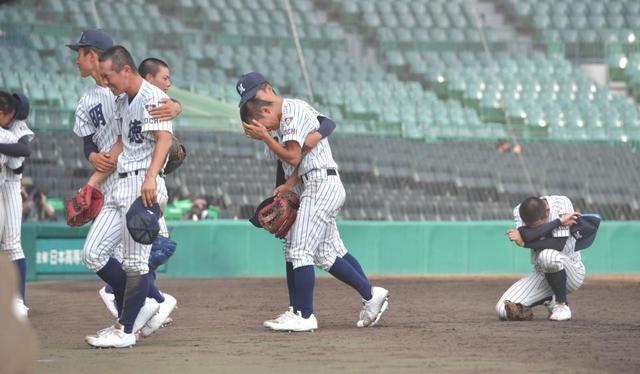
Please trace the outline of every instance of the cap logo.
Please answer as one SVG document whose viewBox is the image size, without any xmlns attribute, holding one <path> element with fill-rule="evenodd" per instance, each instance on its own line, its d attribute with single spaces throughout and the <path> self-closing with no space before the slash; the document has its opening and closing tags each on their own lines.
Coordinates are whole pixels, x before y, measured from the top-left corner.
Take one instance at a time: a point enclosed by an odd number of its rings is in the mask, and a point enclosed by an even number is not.
<svg viewBox="0 0 640 374">
<path fill-rule="evenodd" d="M 81 43 L 85 42 L 86 38 L 86 36 L 84 32 L 81 34 L 80 43 Z"/>
<path fill-rule="evenodd" d="M 580 231 L 576 231 L 574 234 L 574 238 L 577 240 L 582 239 L 582 235 L 581 235 Z"/>
<path fill-rule="evenodd" d="M 154 215 L 154 213 L 152 211 L 148 210 L 147 211 L 150 215 Z"/>
<path fill-rule="evenodd" d="M 240 83 L 237 88 L 237 89 L 241 96 L 246 90 L 243 86 L 243 83 Z"/>
</svg>

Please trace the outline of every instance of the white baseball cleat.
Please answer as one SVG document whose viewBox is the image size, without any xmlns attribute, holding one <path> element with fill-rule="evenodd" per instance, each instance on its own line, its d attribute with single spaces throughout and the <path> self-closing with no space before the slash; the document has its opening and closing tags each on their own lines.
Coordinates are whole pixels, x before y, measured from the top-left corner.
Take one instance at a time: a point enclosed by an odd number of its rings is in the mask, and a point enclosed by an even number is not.
<svg viewBox="0 0 640 374">
<path fill-rule="evenodd" d="M 126 334 L 120 325 L 116 325 L 102 330 L 97 335 L 86 340 L 87 343 L 92 346 L 98 348 L 125 348 L 130 347 L 136 344 L 136 339 L 135 334 L 132 333 Z"/>
<path fill-rule="evenodd" d="M 16 318 L 21 321 L 27 321 L 28 319 L 28 314 L 29 308 L 25 305 L 23 300 L 17 297 L 15 297 L 13 303 L 13 312 Z"/>
<path fill-rule="evenodd" d="M 549 320 L 557 321 L 561 321 L 570 320 L 572 316 L 571 313 L 569 306 L 563 303 L 556 303 L 553 307 L 553 311 L 551 315 L 549 316 Z"/>
<path fill-rule="evenodd" d="M 139 333 L 140 331 L 153 316 L 159 311 L 160 305 L 155 299 L 151 298 L 146 298 L 145 303 L 139 312 L 134 323 L 133 328 L 133 333 Z"/>
<path fill-rule="evenodd" d="M 118 318 L 117 310 L 115 302 L 115 295 L 112 293 L 107 293 L 106 291 L 106 287 L 107 286 L 103 287 L 99 290 L 99 295 L 102 300 L 110 313 L 112 314 L 114 318 Z"/>
<path fill-rule="evenodd" d="M 372 298 L 367 301 L 363 300 L 363 308 L 359 315 L 359 319 L 356 325 L 358 327 L 370 327 L 376 325 L 380 319 L 382 315 L 388 308 L 389 291 L 381 287 L 372 287 Z"/>
<path fill-rule="evenodd" d="M 111 330 L 116 329 L 123 329 L 122 325 L 116 322 L 116 324 L 105 328 L 101 330 L 97 331 L 98 332 L 94 335 L 87 335 L 84 340 L 89 344 L 99 337 L 102 336 L 106 335 L 111 333 Z"/>
<path fill-rule="evenodd" d="M 170 315 L 175 308 L 177 303 L 176 299 L 172 296 L 168 294 L 164 293 L 165 302 L 159 303 L 159 308 L 156 314 L 151 317 L 142 328 L 140 331 L 140 335 L 143 337 L 148 337 L 165 324 Z"/>
<path fill-rule="evenodd" d="M 265 321 L 263 324 L 264 327 L 273 329 L 273 326 L 282 323 L 287 320 L 294 317 L 295 315 L 293 312 L 293 307 L 290 306 L 287 311 L 286 311 L 278 316 L 274 319 Z"/>
<path fill-rule="evenodd" d="M 271 329 L 278 331 L 303 332 L 312 331 L 318 329 L 318 325 L 317 320 L 313 314 L 308 318 L 302 318 L 300 310 L 298 312 L 289 317 L 285 320 L 278 323 L 272 324 Z"/>
</svg>

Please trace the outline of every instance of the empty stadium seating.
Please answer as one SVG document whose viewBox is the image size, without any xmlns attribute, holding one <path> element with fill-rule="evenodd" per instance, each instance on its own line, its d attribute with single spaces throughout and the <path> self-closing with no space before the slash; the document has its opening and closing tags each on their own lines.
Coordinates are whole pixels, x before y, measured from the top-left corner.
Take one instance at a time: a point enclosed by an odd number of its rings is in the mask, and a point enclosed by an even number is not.
<svg viewBox="0 0 640 374">
<path fill-rule="evenodd" d="M 304 53 L 317 108 L 339 124 L 331 140 L 349 193 L 342 218 L 410 220 L 423 219 L 459 220 L 509 218 L 511 206 L 530 193 L 564 193 L 573 198 L 578 206 L 602 212 L 606 218 L 638 219 L 638 194 L 627 186 L 638 185 L 638 157 L 634 150 L 640 140 L 640 116 L 637 103 L 589 80 L 574 64 L 582 60 L 608 63 L 611 79 L 625 82 L 628 92 L 640 100 L 640 51 L 633 45 L 640 34 L 640 7 L 633 1 L 562 0 L 558 1 L 508 0 L 333 0 L 329 1 L 291 0 L 293 16 Z M 234 87 L 238 75 L 253 70 L 262 71 L 281 94 L 303 97 L 307 94 L 283 0 L 135 0 L 124 3 L 108 0 L 95 3 L 101 26 L 132 51 L 136 61 L 154 55 L 169 62 L 174 86 L 236 106 L 238 97 Z M 0 87 L 25 92 L 32 101 L 31 125 L 48 136 L 38 136 L 28 169 L 43 188 L 62 198 L 77 188 L 89 173 L 76 139 L 54 131 L 71 129 L 76 101 L 92 80 L 78 78 L 74 54 L 63 45 L 76 40 L 83 29 L 95 26 L 91 3 L 68 0 L 27 0 L 0 6 Z M 174 198 L 209 196 L 219 208 L 219 218 L 245 217 L 273 186 L 273 167 L 262 158 L 261 147 L 236 133 L 181 130 L 208 119 L 185 116 L 177 123 L 180 135 L 193 152 L 188 163 L 168 180 Z M 522 172 L 522 161 L 516 155 L 496 153 L 494 141 L 513 136 L 524 139 L 524 162 L 533 175 L 531 184 Z M 505 15 L 505 22 L 498 28 L 475 11 L 481 8 Z M 211 118 L 212 128 L 231 130 L 238 117 L 229 114 L 226 121 Z M 180 203 L 172 214 L 178 217 L 188 203 Z"/>
</svg>

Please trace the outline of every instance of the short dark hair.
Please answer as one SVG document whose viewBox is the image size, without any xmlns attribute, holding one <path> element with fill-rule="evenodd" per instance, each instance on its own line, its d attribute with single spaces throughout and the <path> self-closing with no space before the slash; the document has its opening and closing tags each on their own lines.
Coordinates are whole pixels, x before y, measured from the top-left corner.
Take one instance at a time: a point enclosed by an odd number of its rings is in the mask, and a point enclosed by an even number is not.
<svg viewBox="0 0 640 374">
<path fill-rule="evenodd" d="M 16 99 L 11 93 L 4 91 L 0 91 L 0 111 L 6 114 L 10 113 L 16 110 L 17 108 L 18 103 Z"/>
<path fill-rule="evenodd" d="M 133 72 L 137 73 L 136 65 L 135 64 L 133 58 L 129 52 L 125 47 L 119 45 L 115 45 L 105 50 L 100 56 L 99 61 L 103 62 L 111 60 L 112 64 L 112 69 L 117 72 L 120 72 L 125 66 L 129 66 Z"/>
<path fill-rule="evenodd" d="M 139 73 L 143 78 L 150 74 L 155 77 L 155 76 L 159 71 L 161 67 L 169 68 L 167 63 L 160 59 L 151 57 L 146 59 L 141 62 L 138 68 Z"/>
<path fill-rule="evenodd" d="M 519 214 L 524 223 L 528 225 L 546 217 L 546 207 L 545 203 L 541 198 L 537 197 L 527 197 L 520 205 L 519 210 Z"/>
<path fill-rule="evenodd" d="M 242 122 L 246 123 L 250 123 L 252 120 L 256 120 L 262 118 L 261 108 L 268 106 L 272 104 L 272 102 L 258 99 L 254 97 L 246 102 L 240 109 L 240 114 Z"/>
<path fill-rule="evenodd" d="M 82 50 L 83 54 L 85 55 L 93 51 L 100 56 L 101 52 L 100 50 L 94 47 L 88 46 L 83 46 L 79 47 L 79 50 Z"/>
</svg>

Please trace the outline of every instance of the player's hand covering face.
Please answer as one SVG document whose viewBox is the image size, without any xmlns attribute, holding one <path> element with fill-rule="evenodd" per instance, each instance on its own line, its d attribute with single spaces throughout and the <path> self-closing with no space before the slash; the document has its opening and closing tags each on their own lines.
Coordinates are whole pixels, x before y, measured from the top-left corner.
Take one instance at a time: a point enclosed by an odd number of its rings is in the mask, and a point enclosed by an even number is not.
<svg viewBox="0 0 640 374">
<path fill-rule="evenodd" d="M 269 136 L 269 130 L 261 123 L 256 120 L 252 120 L 251 124 L 243 123 L 244 131 L 247 137 L 258 140 L 263 140 Z"/>
</svg>

